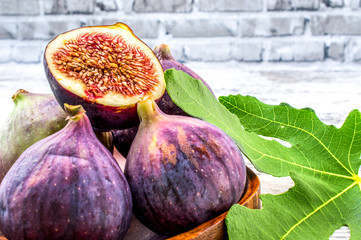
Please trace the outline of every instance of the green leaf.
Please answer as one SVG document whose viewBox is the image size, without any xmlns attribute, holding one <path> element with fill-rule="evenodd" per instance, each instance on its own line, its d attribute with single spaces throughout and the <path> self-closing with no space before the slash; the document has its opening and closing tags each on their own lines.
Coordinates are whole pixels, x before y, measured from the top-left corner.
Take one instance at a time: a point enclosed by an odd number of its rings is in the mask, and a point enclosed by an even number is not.
<svg viewBox="0 0 361 240">
<path fill-rule="evenodd" d="M 264 139 L 259 138 L 256 134 L 245 131 L 238 120 L 237 116 L 228 111 L 222 104 L 220 104 L 211 91 L 200 81 L 181 71 L 178 71 L 174 69 L 169 69 L 165 71 L 165 76 L 167 91 L 175 104 L 181 107 L 184 111 L 190 115 L 204 120 L 217 126 L 227 133 L 237 144 L 244 153 L 246 152 L 243 147 L 251 148 L 251 145 L 257 144 L 257 142 L 253 143 L 252 140 L 261 141 Z M 247 141 L 243 140 L 247 139 Z"/>
<path fill-rule="evenodd" d="M 275 106 L 267 105 L 254 98 L 239 96 L 220 97 L 220 102 L 236 115 L 245 129 L 264 136 L 276 138 L 290 143 L 292 147 L 280 146 L 278 150 L 281 154 L 273 154 L 266 158 L 260 158 L 253 162 L 258 168 L 264 172 L 276 175 L 277 168 L 283 174 L 289 173 L 295 183 L 294 187 L 287 192 L 278 196 L 266 195 L 261 196 L 263 209 L 258 211 L 250 211 L 245 208 L 233 206 L 226 219 L 230 239 L 248 238 L 253 239 L 327 239 L 335 230 L 344 225 L 349 225 L 353 239 L 360 239 L 361 235 L 359 223 L 361 215 L 361 197 L 360 190 L 361 180 L 358 174 L 361 162 L 361 116 L 358 110 L 352 111 L 340 129 L 322 123 L 311 109 L 298 110 L 286 104 Z M 253 225 L 262 220 L 262 231 Z"/>
<path fill-rule="evenodd" d="M 172 69 L 165 70 L 165 76 L 167 91 L 175 104 L 181 107 L 188 114 L 207 121 L 217 126 L 222 129 L 236 141 L 240 134 L 241 133 L 245 132 L 243 129 L 236 116 L 228 111 L 224 106 L 220 104 L 211 91 L 200 81 L 183 72 Z"/>
<path fill-rule="evenodd" d="M 337 229 L 344 225 L 349 226 L 352 239 L 361 239 L 361 179 L 359 175 L 361 160 L 361 113 L 357 110 L 352 111 L 341 128 L 327 125 L 318 119 L 313 110 L 309 109 L 296 109 L 284 103 L 276 106 L 265 104 L 253 97 L 237 95 L 238 96 L 219 97 L 219 103 L 201 82 L 174 70 L 166 72 L 167 90 L 173 101 L 185 111 L 191 115 L 212 123 L 219 127 L 231 136 L 256 168 L 260 171 L 277 176 L 291 176 L 296 185 L 285 193 L 278 195 L 261 195 L 263 209 L 259 210 L 248 209 L 242 206 L 234 205 L 227 216 L 226 221 L 228 232 L 230 239 L 327 239 Z"/>
</svg>

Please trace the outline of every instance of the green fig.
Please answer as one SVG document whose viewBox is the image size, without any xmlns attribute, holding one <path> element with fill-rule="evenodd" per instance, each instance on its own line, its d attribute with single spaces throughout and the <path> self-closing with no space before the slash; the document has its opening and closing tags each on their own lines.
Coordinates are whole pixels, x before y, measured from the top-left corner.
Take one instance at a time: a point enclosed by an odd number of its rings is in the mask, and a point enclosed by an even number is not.
<svg viewBox="0 0 361 240">
<path fill-rule="evenodd" d="M 12 97 L 15 106 L 0 130 L 0 180 L 2 180 L 9 169 L 23 152 L 34 143 L 54 133 L 63 128 L 67 124 L 66 120 L 67 114 L 62 109 L 52 94 L 41 94 L 31 93 L 20 88 Z"/>
</svg>

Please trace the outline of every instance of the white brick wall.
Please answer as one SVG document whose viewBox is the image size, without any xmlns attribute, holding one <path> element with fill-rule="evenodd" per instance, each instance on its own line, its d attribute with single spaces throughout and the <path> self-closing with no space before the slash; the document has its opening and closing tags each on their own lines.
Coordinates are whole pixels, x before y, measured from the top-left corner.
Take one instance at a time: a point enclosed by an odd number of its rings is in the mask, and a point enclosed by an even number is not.
<svg viewBox="0 0 361 240">
<path fill-rule="evenodd" d="M 287 102 L 296 107 L 312 107 L 324 122 L 340 126 L 351 109 L 361 109 L 359 85 L 361 54 L 361 0 L 0 0 L 0 99 L 2 103 L 1 124 L 13 108 L 11 96 L 17 89 L 22 88 L 32 92 L 50 92 L 41 63 L 46 44 L 58 34 L 77 27 L 93 25 L 112 24 L 118 21 L 127 23 L 139 37 L 151 47 L 164 43 L 169 45 L 176 59 L 185 62 L 208 82 L 217 95 L 240 94 L 255 96 L 261 100 L 271 104 Z M 268 184 L 275 179 L 260 173 L 262 193 L 279 193 L 290 186 L 289 182 L 280 179 L 278 184 Z M 330 239 L 350 239 L 350 233 L 347 228 L 335 233 Z"/>
<path fill-rule="evenodd" d="M 333 62 L 345 64 L 358 64 L 361 60 L 361 0 L 197 0 L 27 0 L 25 5 L 22 0 L 0 0 L 0 63 L 15 62 L 27 63 L 40 62 L 45 45 L 59 33 L 83 26 L 110 24 L 120 21 L 128 24 L 138 36 L 152 48 L 162 43 L 168 44 L 176 58 L 181 61 L 223 61 L 276 63 L 305 62 Z"/>
<path fill-rule="evenodd" d="M 269 57 L 269 61 L 284 61 L 289 62 L 293 61 L 298 62 L 306 62 L 321 61 L 325 58 L 324 49 L 324 43 L 321 41 L 311 41 L 295 40 L 291 41 L 285 40 L 286 41 L 282 40 L 278 41 L 272 41 L 270 48 L 271 49 Z"/>
</svg>

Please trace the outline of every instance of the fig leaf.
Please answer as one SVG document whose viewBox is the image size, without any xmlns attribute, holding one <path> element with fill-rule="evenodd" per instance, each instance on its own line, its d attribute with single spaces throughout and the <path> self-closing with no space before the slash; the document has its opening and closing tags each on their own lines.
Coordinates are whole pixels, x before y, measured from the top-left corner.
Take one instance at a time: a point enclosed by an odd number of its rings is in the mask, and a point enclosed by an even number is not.
<svg viewBox="0 0 361 240">
<path fill-rule="evenodd" d="M 251 209 L 238 205 L 233 205 L 226 218 L 227 231 L 230 239 L 328 239 L 334 231 L 342 226 L 347 225 L 351 232 L 351 239 L 361 239 L 361 227 L 359 223 L 361 212 L 361 178 L 358 173 L 361 163 L 361 113 L 357 110 L 352 110 L 341 128 L 325 124 L 319 120 L 314 111 L 308 108 L 304 109 L 296 109 L 285 103 L 278 105 L 268 105 L 250 96 L 233 95 L 220 97 L 218 102 L 208 93 L 203 92 L 205 88 L 202 83 L 178 72 L 173 71 L 167 73 L 167 90 L 173 101 L 186 112 L 191 115 L 213 123 L 229 134 L 237 143 L 241 149 L 252 163 L 258 170 L 277 177 L 290 176 L 296 185 L 286 192 L 278 195 L 265 194 L 260 197 L 262 201 L 262 210 Z M 229 112 L 224 111 L 225 106 Z"/>
</svg>

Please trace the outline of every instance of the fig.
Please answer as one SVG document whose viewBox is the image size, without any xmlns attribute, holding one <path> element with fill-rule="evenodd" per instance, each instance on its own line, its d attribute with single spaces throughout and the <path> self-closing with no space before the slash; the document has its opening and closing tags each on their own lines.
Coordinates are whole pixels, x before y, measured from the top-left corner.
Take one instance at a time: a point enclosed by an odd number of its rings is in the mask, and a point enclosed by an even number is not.
<svg viewBox="0 0 361 240">
<path fill-rule="evenodd" d="M 117 23 L 113 25 L 84 27 L 60 34 L 47 45 L 44 55 L 44 67 L 51 89 L 62 107 L 65 103 L 73 105 L 83 105 L 94 129 L 104 131 L 129 128 L 139 123 L 136 108 L 137 102 L 144 98 L 160 99 L 165 91 L 164 73 L 161 64 L 151 49 L 137 37 L 127 25 L 122 23 Z"/>
<path fill-rule="evenodd" d="M 113 136 L 111 131 L 106 132 L 102 132 L 100 131 L 94 130 L 94 132 L 98 140 L 112 153 L 113 153 L 114 147 L 113 140 Z"/>
<path fill-rule="evenodd" d="M 162 66 L 164 71 L 172 68 L 183 71 L 192 77 L 197 79 L 203 82 L 207 87 L 213 94 L 212 90 L 205 80 L 201 78 L 198 74 L 185 65 L 175 60 L 171 53 L 169 46 L 162 43 L 153 50 L 156 55 Z M 114 145 L 121 154 L 126 157 L 129 151 L 129 149 L 139 127 L 137 126 L 131 128 L 122 130 L 116 130 L 112 131 L 114 141 Z M 169 95 L 166 91 L 160 100 L 157 104 L 162 111 L 167 114 L 188 116 L 188 114 L 186 113 L 172 101 Z"/>
<path fill-rule="evenodd" d="M 246 182 L 246 170 L 243 155 L 230 137 L 217 127 L 199 119 L 185 116 L 167 115 L 160 110 L 154 100 L 148 99 L 139 103 L 137 108 L 141 121 L 138 131 L 128 154 L 125 166 L 125 175 L 130 186 L 133 198 L 133 212 L 137 219 L 151 230 L 159 234 L 169 236 L 186 231 L 212 218 L 229 209 L 231 205 L 239 201 L 244 191 Z"/>
<path fill-rule="evenodd" d="M 110 152 L 99 142 L 81 105 L 73 106 L 65 104 L 64 108 L 69 115 L 67 125 L 59 131 L 39 141 L 28 148 L 13 165 L 4 178 L 0 188 L 0 227 L 3 234 L 8 240 L 37 239 L 47 240 L 54 239 L 74 240 L 87 239 L 122 239 L 130 225 L 132 214 L 132 200 L 129 186 L 119 166 Z"/>
<path fill-rule="evenodd" d="M 138 130 L 138 126 L 136 126 L 134 127 L 122 130 L 113 130 L 111 131 L 113 139 L 113 144 L 114 146 L 119 152 L 122 156 L 127 157 L 128 152 Z"/>
<path fill-rule="evenodd" d="M 176 70 L 180 70 L 186 73 L 192 77 L 201 81 L 207 86 L 209 90 L 213 93 L 212 89 L 210 87 L 205 80 L 201 78 L 198 74 L 185 65 L 175 60 L 171 53 L 169 45 L 162 44 L 156 47 L 155 47 L 153 51 L 162 65 L 164 72 L 168 69 L 174 68 Z M 189 116 L 184 111 L 175 104 L 173 102 L 166 91 L 161 100 L 157 104 L 162 111 L 167 114 Z"/>
<path fill-rule="evenodd" d="M 15 106 L 5 122 L 0 131 L 0 181 L 2 179 L 13 164 L 26 149 L 36 142 L 54 133 L 63 128 L 66 124 L 65 119 L 67 115 L 61 108 L 58 103 L 52 95 L 53 94 L 43 94 L 31 93 L 20 88 L 12 97 Z"/>
</svg>

